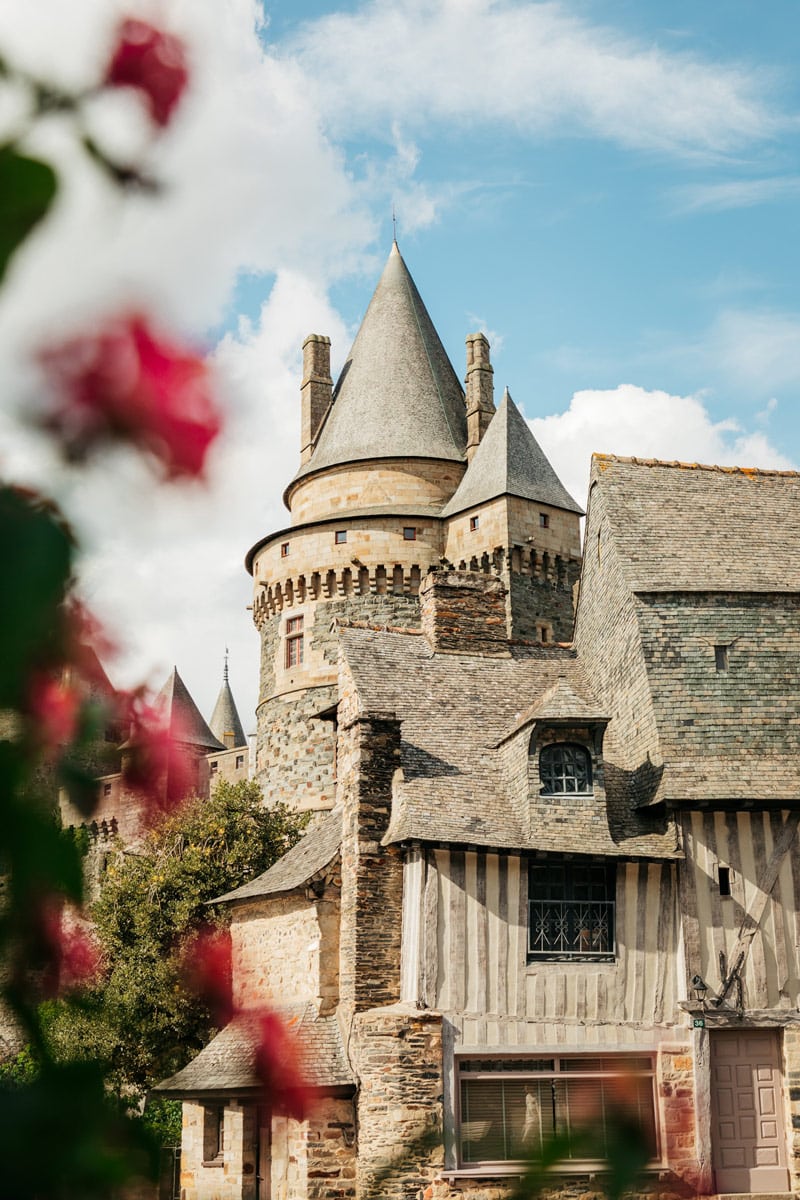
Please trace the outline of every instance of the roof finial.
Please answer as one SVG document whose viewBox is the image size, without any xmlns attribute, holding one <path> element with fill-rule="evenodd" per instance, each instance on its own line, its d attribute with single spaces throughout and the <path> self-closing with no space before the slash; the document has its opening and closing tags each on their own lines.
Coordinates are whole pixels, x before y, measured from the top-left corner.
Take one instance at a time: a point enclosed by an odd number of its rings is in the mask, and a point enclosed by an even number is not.
<svg viewBox="0 0 800 1200">
<path fill-rule="evenodd" d="M 395 210 L 394 202 L 392 202 L 392 211 L 393 233 L 393 241 L 396 246 L 397 242 L 397 238 L 396 236 L 397 230 L 397 226 Z"/>
<path fill-rule="evenodd" d="M 228 664 L 229 650 L 227 646 L 225 647 L 224 666 L 224 672 L 223 674 L 224 682 L 228 683 Z"/>
</svg>

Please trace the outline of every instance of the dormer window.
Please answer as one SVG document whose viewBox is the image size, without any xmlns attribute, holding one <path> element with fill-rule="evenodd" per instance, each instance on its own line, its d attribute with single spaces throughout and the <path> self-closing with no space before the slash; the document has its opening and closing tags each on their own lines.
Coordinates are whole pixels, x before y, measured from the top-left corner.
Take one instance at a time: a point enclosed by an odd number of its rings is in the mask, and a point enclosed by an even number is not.
<svg viewBox="0 0 800 1200">
<path fill-rule="evenodd" d="M 590 754 L 585 747 L 571 743 L 553 743 L 542 748 L 539 757 L 539 772 L 541 784 L 542 795 L 587 794 L 592 793 L 592 771 Z"/>
</svg>

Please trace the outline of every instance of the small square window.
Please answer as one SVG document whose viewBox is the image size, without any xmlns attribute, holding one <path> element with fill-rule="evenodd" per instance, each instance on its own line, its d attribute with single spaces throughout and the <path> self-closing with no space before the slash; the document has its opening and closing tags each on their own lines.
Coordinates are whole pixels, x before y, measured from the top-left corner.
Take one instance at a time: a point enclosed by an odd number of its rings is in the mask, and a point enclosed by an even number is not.
<svg viewBox="0 0 800 1200">
<path fill-rule="evenodd" d="M 722 897 L 731 897 L 731 872 L 728 866 L 718 865 L 718 875 L 719 895 Z"/>
<path fill-rule="evenodd" d="M 336 545 L 347 543 L 347 530 L 336 530 L 334 537 Z"/>
<path fill-rule="evenodd" d="M 479 527 L 479 516 L 472 516 L 469 520 L 469 527 L 470 531 L 476 531 Z"/>
<path fill-rule="evenodd" d="M 715 660 L 715 665 L 718 672 L 728 671 L 728 645 L 721 644 L 714 646 Z"/>
<path fill-rule="evenodd" d="M 539 524 L 540 528 L 548 528 L 550 524 L 550 518 L 549 514 L 544 512 L 539 512 Z"/>
<path fill-rule="evenodd" d="M 244 755 L 237 755 L 235 761 L 235 769 L 241 769 L 244 765 Z"/>
<path fill-rule="evenodd" d="M 109 782 L 103 785 L 103 795 L 106 796 L 110 795 L 112 791 L 112 786 Z"/>
<path fill-rule="evenodd" d="M 416 540 L 417 535 L 417 531 L 415 527 L 403 527 L 403 536 L 404 540 L 412 541 Z"/>
<path fill-rule="evenodd" d="M 281 544 L 281 548 L 280 552 L 282 558 L 289 555 L 290 546 L 290 542 L 285 542 Z"/>
<path fill-rule="evenodd" d="M 540 630 L 540 638 L 541 642 L 545 643 L 549 640 L 548 635 L 548 630 L 546 626 L 542 626 Z"/>
<path fill-rule="evenodd" d="M 218 762 L 213 760 L 210 764 L 210 774 L 213 775 L 217 773 L 218 769 Z"/>
</svg>

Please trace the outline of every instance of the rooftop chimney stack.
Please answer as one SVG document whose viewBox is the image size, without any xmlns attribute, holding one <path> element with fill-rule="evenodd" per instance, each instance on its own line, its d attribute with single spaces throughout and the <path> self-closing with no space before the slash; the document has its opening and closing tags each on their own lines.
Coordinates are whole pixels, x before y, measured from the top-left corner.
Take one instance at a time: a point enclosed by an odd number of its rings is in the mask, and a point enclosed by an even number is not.
<svg viewBox="0 0 800 1200">
<path fill-rule="evenodd" d="M 467 361 L 466 379 L 467 447 L 467 461 L 471 462 L 477 448 L 495 412 L 493 393 L 493 369 L 490 362 L 490 349 L 488 340 L 483 333 L 476 333 L 466 337 Z"/>
<path fill-rule="evenodd" d="M 301 464 L 308 462 L 311 457 L 323 419 L 332 401 L 332 380 L 330 372 L 330 338 L 312 333 L 303 341 L 303 378 L 301 386 Z"/>
<path fill-rule="evenodd" d="M 420 586 L 421 623 L 423 633 L 434 652 L 473 654 L 496 657 L 509 657 L 506 606 L 506 587 L 501 579 L 493 574 L 446 569 L 429 571 Z"/>
</svg>

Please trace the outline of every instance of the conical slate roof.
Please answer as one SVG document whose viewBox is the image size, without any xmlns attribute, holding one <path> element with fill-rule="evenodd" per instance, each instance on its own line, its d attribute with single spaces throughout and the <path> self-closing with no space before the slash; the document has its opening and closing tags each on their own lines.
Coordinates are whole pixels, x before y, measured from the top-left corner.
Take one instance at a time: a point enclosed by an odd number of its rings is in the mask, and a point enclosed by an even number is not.
<svg viewBox="0 0 800 1200">
<path fill-rule="evenodd" d="M 348 461 L 408 456 L 463 461 L 466 443 L 466 414 L 463 390 L 404 261 L 395 242 L 335 389 L 333 402 L 325 420 L 313 454 L 295 478 Z"/>
<path fill-rule="evenodd" d="M 168 719 L 170 733 L 178 741 L 212 751 L 225 749 L 223 743 L 216 738 L 206 723 L 179 674 L 176 667 L 172 672 L 157 696 L 156 704 Z"/>
<path fill-rule="evenodd" d="M 229 748 L 244 746 L 247 742 L 231 690 L 228 675 L 228 668 L 226 659 L 223 681 L 209 724 L 210 730 L 217 739 Z"/>
<path fill-rule="evenodd" d="M 451 516 L 505 494 L 513 495 L 581 514 L 582 510 L 563 486 L 506 389 L 501 404 L 493 417 L 457 490 L 442 512 L 443 517 Z"/>
</svg>

